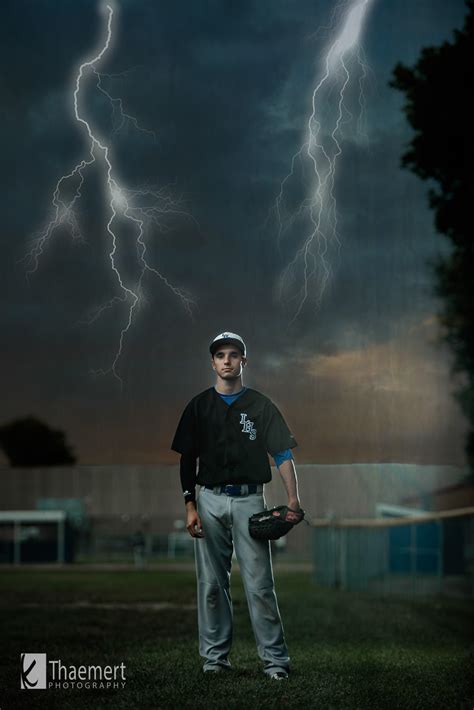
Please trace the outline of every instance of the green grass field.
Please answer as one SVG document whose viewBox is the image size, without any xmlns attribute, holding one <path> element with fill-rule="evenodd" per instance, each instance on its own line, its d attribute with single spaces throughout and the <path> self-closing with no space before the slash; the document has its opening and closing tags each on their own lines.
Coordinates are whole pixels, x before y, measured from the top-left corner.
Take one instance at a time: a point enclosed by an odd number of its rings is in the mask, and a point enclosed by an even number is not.
<svg viewBox="0 0 474 710">
<path fill-rule="evenodd" d="M 15 708 L 74 708 L 161 709 L 196 708 L 278 708 L 362 709 L 471 710 L 474 706 L 473 668 L 474 657 L 472 601 L 441 598 L 387 598 L 323 589 L 312 584 L 309 573 L 276 573 L 276 586 L 294 673 L 287 682 L 273 682 L 261 672 L 240 578 L 234 571 L 232 587 L 235 629 L 231 659 L 234 669 L 229 675 L 204 676 L 198 651 L 195 600 L 195 580 L 193 572 L 134 571 L 22 570 L 2 572 L 0 607 L 2 638 L 1 649 L 0 710 Z M 68 665 L 126 664 L 126 688 L 117 690 L 55 689 L 39 691 L 20 690 L 20 652 L 43 653 Z M 156 611 L 145 606 L 152 602 L 172 602 L 174 606 Z M 73 603 L 88 601 L 91 607 L 74 607 Z M 106 609 L 92 606 L 107 602 Z"/>
</svg>

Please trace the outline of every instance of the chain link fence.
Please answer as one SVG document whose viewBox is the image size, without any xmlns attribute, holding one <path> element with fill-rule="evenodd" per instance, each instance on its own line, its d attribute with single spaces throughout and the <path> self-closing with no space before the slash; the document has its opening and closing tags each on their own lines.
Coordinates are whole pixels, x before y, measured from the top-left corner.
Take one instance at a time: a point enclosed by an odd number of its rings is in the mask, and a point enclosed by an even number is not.
<svg viewBox="0 0 474 710">
<path fill-rule="evenodd" d="M 474 596 L 474 507 L 399 518 L 313 520 L 313 578 L 316 583 L 329 587 L 386 594 L 443 594 L 453 596 Z"/>
</svg>

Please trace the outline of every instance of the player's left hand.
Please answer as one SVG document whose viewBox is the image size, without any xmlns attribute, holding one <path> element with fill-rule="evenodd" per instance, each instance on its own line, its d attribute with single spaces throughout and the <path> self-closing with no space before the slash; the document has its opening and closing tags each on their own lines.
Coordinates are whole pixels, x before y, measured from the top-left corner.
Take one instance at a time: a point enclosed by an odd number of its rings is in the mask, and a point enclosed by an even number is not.
<svg viewBox="0 0 474 710">
<path fill-rule="evenodd" d="M 288 509 L 292 511 L 298 512 L 302 510 L 300 502 L 298 498 L 294 499 L 289 499 L 287 505 Z"/>
<path fill-rule="evenodd" d="M 285 520 L 295 525 L 302 521 L 304 517 L 304 512 L 301 507 L 298 500 L 296 503 L 292 502 L 291 505 L 288 503 L 286 515 L 284 517 Z"/>
</svg>

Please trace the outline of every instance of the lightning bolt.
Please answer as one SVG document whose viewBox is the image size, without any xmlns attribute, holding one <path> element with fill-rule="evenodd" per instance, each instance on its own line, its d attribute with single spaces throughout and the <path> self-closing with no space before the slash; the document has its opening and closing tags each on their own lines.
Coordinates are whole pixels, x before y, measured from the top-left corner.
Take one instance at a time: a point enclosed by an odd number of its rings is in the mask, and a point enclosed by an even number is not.
<svg viewBox="0 0 474 710">
<path fill-rule="evenodd" d="M 284 238 L 297 236 L 299 244 L 303 233 L 304 238 L 280 276 L 277 290 L 279 299 L 295 310 L 291 322 L 297 319 L 309 297 L 314 297 L 316 308 L 320 305 L 331 271 L 328 255 L 331 246 L 340 247 L 337 225 L 337 207 L 334 192 L 337 162 L 342 153 L 343 127 L 352 121 L 353 116 L 347 106 L 347 99 L 352 90 L 352 79 L 358 76 L 358 92 L 357 99 L 359 114 L 356 130 L 359 136 L 366 138 L 363 125 L 365 107 L 363 84 L 368 69 L 359 43 L 363 31 L 364 23 L 371 0 L 353 0 L 346 7 L 343 19 L 325 56 L 322 74 L 312 93 L 311 112 L 307 121 L 306 136 L 304 142 L 292 158 L 289 172 L 282 181 L 272 210 L 277 224 L 277 244 L 280 251 Z M 295 204 L 295 192 L 301 192 L 302 187 L 307 196 Z M 310 288 L 314 280 L 316 284 L 315 292 Z"/>
<path fill-rule="evenodd" d="M 83 90 L 83 83 L 89 73 L 95 76 L 97 89 L 112 105 L 114 128 L 113 133 L 117 133 L 128 120 L 138 130 L 150 134 L 156 140 L 154 132 L 140 127 L 137 120 L 125 112 L 121 98 L 115 98 L 103 87 L 103 78 L 112 76 L 99 73 L 97 66 L 109 49 L 112 37 L 113 7 L 108 3 L 104 7 L 106 18 L 106 37 L 93 58 L 80 64 L 75 77 L 73 99 L 74 116 L 77 122 L 86 133 L 88 141 L 88 155 L 78 162 L 70 172 L 60 177 L 54 190 L 52 198 L 53 214 L 51 220 L 35 239 L 32 250 L 23 258 L 29 262 L 27 276 L 37 271 L 40 258 L 58 228 L 62 226 L 68 227 L 74 240 L 82 240 L 76 212 L 85 178 L 85 171 L 95 164 L 104 178 L 104 185 L 108 200 L 108 218 L 106 227 L 111 245 L 108 255 L 110 266 L 119 288 L 119 294 L 98 308 L 87 322 L 91 323 L 98 319 L 104 311 L 118 304 L 124 304 L 126 308 L 125 323 L 121 330 L 115 355 L 109 369 L 93 370 L 94 374 L 113 374 L 122 387 L 123 382 L 117 371 L 118 362 L 123 352 L 124 340 L 132 325 L 136 311 L 143 300 L 143 279 L 148 272 L 154 274 L 180 301 L 192 318 L 195 303 L 189 294 L 174 285 L 157 269 L 147 262 L 146 225 L 154 224 L 162 231 L 167 230 L 169 216 L 191 218 L 184 210 L 182 198 L 172 199 L 164 188 L 145 187 L 138 189 L 128 189 L 120 185 L 113 168 L 110 147 L 82 113 L 80 107 L 80 97 Z M 138 267 L 138 277 L 132 285 L 128 284 L 117 265 L 117 251 L 120 243 L 116 223 L 120 220 L 133 229 Z"/>
</svg>

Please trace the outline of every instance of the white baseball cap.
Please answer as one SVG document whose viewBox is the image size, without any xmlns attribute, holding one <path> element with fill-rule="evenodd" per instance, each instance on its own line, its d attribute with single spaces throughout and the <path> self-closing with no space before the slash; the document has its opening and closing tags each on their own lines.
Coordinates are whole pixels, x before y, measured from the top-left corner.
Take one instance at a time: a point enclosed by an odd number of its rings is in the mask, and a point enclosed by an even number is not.
<svg viewBox="0 0 474 710">
<path fill-rule="evenodd" d="M 241 336 L 235 333 L 229 332 L 223 332 L 216 336 L 210 345 L 210 351 L 211 355 L 214 355 L 218 348 L 220 346 L 227 343 L 231 343 L 237 346 L 241 352 L 244 357 L 246 356 L 246 346 Z"/>
</svg>

